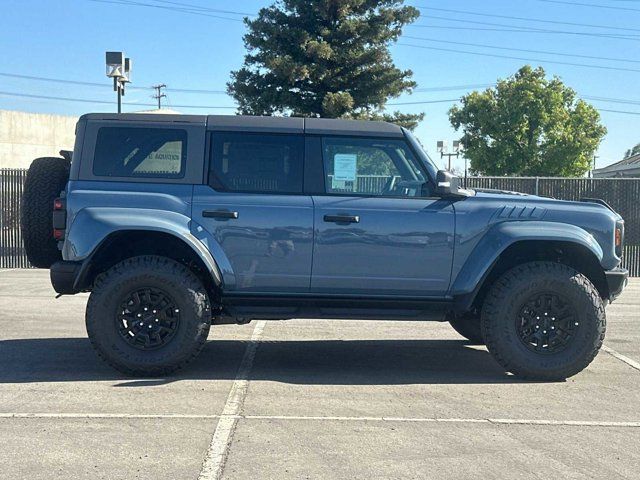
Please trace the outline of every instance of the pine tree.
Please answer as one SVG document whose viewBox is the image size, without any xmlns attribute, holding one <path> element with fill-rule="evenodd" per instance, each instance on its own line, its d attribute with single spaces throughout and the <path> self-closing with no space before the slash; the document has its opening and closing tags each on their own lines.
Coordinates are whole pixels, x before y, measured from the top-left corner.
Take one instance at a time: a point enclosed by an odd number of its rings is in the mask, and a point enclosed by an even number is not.
<svg viewBox="0 0 640 480">
<path fill-rule="evenodd" d="M 383 119 L 414 128 L 424 115 L 383 113 L 387 101 L 415 88 L 411 70 L 399 70 L 394 64 L 388 46 L 401 35 L 403 26 L 414 21 L 420 14 L 415 7 L 403 6 L 404 0 L 279 0 L 270 7 L 261 9 L 255 20 L 244 19 L 249 31 L 244 38 L 247 51 L 243 67 L 232 73 L 232 80 L 228 85 L 228 91 L 239 104 L 239 113 L 254 115 L 283 115 L 337 118 Z"/>
</svg>

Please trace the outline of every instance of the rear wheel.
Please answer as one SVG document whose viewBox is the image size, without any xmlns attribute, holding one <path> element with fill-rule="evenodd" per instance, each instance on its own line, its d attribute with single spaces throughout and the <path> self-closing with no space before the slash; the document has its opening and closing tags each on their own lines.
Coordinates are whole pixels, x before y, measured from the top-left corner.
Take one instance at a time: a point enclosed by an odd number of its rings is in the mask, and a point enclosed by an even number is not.
<svg viewBox="0 0 640 480">
<path fill-rule="evenodd" d="M 53 201 L 64 190 L 69 177 L 70 162 L 63 158 L 49 157 L 35 159 L 28 170 L 23 192 L 21 216 L 21 227 L 24 245 L 27 257 L 32 266 L 39 268 L 48 268 L 57 261 L 62 259 L 61 253 L 53 236 L 52 216 L 53 212 Z"/>
<path fill-rule="evenodd" d="M 532 262 L 515 267 L 498 279 L 489 292 L 483 306 L 481 324 L 487 347 L 497 361 L 508 371 L 522 377 L 543 380 L 562 380 L 578 373 L 588 366 L 597 354 L 603 342 L 606 328 L 606 317 L 603 303 L 595 287 L 586 277 L 566 265 L 549 262 Z"/>
<path fill-rule="evenodd" d="M 116 265 L 97 278 L 87 306 L 86 324 L 89 337 L 99 356 L 116 369 L 130 375 L 162 375 L 170 373 L 185 366 L 197 356 L 202 349 L 207 338 L 211 322 L 211 310 L 207 293 L 199 279 L 183 265 L 167 258 L 154 256 L 145 256 L 128 259 Z"/>
</svg>

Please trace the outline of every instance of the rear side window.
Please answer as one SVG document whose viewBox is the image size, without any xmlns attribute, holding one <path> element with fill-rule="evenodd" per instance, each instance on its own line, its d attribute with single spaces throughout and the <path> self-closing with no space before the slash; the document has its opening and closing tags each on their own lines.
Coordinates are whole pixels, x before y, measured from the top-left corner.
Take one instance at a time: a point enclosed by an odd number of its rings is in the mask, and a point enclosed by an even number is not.
<svg viewBox="0 0 640 480">
<path fill-rule="evenodd" d="M 210 186 L 219 191 L 226 191 L 256 193 L 283 193 L 294 194 L 303 192 L 303 174 L 304 140 L 301 135 L 250 134 L 246 133 L 214 133 L 210 165 Z"/>
<path fill-rule="evenodd" d="M 97 136 L 93 166 L 93 172 L 96 176 L 119 177 L 156 178 L 183 178 L 185 169 L 187 134 L 186 130 L 174 129 L 120 127 L 104 127 L 99 129 Z"/>
</svg>

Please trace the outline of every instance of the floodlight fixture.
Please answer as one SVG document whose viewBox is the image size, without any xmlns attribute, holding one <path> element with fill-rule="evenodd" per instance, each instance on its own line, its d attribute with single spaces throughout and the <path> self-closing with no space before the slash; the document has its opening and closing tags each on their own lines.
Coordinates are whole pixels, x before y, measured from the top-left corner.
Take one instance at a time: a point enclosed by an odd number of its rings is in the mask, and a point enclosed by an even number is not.
<svg viewBox="0 0 640 480">
<path fill-rule="evenodd" d="M 132 63 L 131 59 L 125 56 L 123 52 L 115 51 L 108 51 L 105 56 L 106 64 L 106 76 L 113 79 L 113 87 L 117 94 L 117 109 L 118 113 L 121 113 L 121 98 L 125 93 L 125 84 L 130 82 Z"/>
<path fill-rule="evenodd" d="M 114 78 L 122 78 L 125 74 L 125 58 L 123 52 L 115 52 L 106 52 L 106 73 L 107 77 Z"/>
<path fill-rule="evenodd" d="M 132 60 L 128 57 L 126 57 L 124 61 L 124 77 L 123 81 L 127 83 L 131 83 L 131 78 Z"/>
</svg>

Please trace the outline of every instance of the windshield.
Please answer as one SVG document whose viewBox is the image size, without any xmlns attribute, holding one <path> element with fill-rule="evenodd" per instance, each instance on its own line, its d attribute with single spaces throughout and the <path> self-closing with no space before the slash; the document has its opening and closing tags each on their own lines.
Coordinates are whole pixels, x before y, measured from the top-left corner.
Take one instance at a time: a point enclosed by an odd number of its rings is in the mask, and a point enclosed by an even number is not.
<svg viewBox="0 0 640 480">
<path fill-rule="evenodd" d="M 414 136 L 411 132 L 404 128 L 403 127 L 403 131 L 406 137 L 409 141 L 412 147 L 415 151 L 420 160 L 425 166 L 432 179 L 435 179 L 437 174 L 438 168 L 429 156 L 424 150 L 422 146 L 418 140 Z"/>
</svg>

